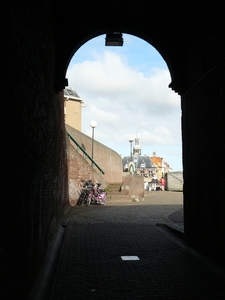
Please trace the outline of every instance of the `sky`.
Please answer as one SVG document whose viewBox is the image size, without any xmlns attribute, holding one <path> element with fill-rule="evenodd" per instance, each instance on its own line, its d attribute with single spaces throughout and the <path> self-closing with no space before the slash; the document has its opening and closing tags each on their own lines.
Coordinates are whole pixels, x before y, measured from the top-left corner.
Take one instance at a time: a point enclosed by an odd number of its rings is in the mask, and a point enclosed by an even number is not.
<svg viewBox="0 0 225 300">
<path fill-rule="evenodd" d="M 181 111 L 180 96 L 173 91 L 168 86 L 172 80 L 166 63 L 156 49 L 144 40 L 131 35 L 123 34 L 124 42 L 123 47 L 113 47 L 105 46 L 105 34 L 90 40 L 78 49 L 71 60 L 67 71 L 68 87 L 73 88 L 84 102 L 85 106 L 82 110 L 82 132 L 91 137 L 92 135 L 92 129 L 89 123 L 93 120 L 97 121 L 97 126 L 94 130 L 94 137 L 97 141 L 114 150 L 123 157 L 130 155 L 130 138 L 134 139 L 137 134 L 140 139 L 140 143 L 142 151 L 142 155 L 152 156 L 153 152 L 156 152 L 156 156 L 163 157 L 165 161 L 169 164 L 173 171 L 182 171 Z"/>
</svg>

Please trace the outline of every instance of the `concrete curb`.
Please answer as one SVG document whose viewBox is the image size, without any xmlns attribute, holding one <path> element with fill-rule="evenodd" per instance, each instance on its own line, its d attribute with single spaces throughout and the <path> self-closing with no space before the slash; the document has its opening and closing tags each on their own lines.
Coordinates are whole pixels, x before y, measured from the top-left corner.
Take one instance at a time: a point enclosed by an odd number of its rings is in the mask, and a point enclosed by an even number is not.
<svg viewBox="0 0 225 300">
<path fill-rule="evenodd" d="M 208 257 L 199 251 L 189 244 L 189 243 L 186 239 L 185 234 L 171 226 L 166 224 L 155 224 L 159 227 L 166 233 L 170 240 L 171 241 L 176 244 L 186 253 L 190 255 L 196 259 L 213 272 L 214 272 L 214 274 L 220 278 L 225 282 L 225 269 L 217 264 L 217 263 L 213 261 Z"/>
<path fill-rule="evenodd" d="M 53 242 L 49 249 L 47 253 L 44 261 L 31 292 L 29 298 L 29 300 L 48 300 L 50 296 L 51 291 L 57 265 L 60 255 L 66 230 L 66 226 L 60 226 L 57 232 Z"/>
</svg>

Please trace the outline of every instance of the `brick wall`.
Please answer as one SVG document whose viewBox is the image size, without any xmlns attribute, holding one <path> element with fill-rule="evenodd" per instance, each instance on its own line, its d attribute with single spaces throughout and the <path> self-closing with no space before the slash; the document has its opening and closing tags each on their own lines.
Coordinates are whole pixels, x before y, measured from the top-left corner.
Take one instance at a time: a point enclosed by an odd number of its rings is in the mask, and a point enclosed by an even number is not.
<svg viewBox="0 0 225 300">
<path fill-rule="evenodd" d="M 69 202 L 71 206 L 77 205 L 76 204 L 79 197 L 79 190 L 83 185 L 82 180 L 86 181 L 90 179 L 95 183 L 97 182 L 101 183 L 101 187 L 104 188 L 109 184 L 105 181 L 100 171 L 95 168 L 93 169 L 89 162 L 85 158 L 76 148 L 72 142 L 67 137 L 67 149 L 68 169 L 69 191 Z"/>
<path fill-rule="evenodd" d="M 63 110 L 63 99 L 61 94 L 56 95 L 54 91 L 55 40 L 53 26 L 54 20 L 51 14 L 50 0 L 42 4 L 34 2 L 28 4 L 24 7 L 15 1 L 8 3 L 2 1 L 1 8 L 5 5 L 1 17 L 1 29 L 4 28 L 4 35 L 1 35 L 3 46 L 0 59 L 2 75 L 1 102 L 1 173 L 1 218 L 0 234 L 1 238 L 0 253 L 0 299 L 27 299 L 53 236 L 60 223 L 64 211 L 68 205 L 67 172 L 65 138 Z"/>
<path fill-rule="evenodd" d="M 120 155 L 118 153 L 102 144 L 95 140 L 94 143 L 94 160 L 98 165 L 104 172 L 103 179 L 107 182 L 111 183 L 112 182 L 122 182 L 122 159 Z M 88 155 L 91 156 L 92 150 L 92 138 L 73 128 L 67 125 L 66 124 L 66 129 L 71 135 L 79 144 L 79 145 L 83 146 Z"/>
</svg>

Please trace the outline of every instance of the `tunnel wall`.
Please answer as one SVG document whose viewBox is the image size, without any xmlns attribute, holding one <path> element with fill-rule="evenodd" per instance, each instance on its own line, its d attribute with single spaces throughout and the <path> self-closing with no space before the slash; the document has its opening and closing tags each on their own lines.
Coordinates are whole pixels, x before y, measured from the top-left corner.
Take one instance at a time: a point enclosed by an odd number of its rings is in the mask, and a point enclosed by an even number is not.
<svg viewBox="0 0 225 300">
<path fill-rule="evenodd" d="M 225 249 L 225 180 L 224 171 L 225 123 L 224 119 L 225 109 L 224 105 L 225 97 L 225 63 L 223 62 L 211 72 L 200 82 L 183 97 L 183 145 L 184 167 L 184 192 L 185 232 L 190 238 L 196 246 L 217 260 L 225 265 L 224 255 Z"/>
<path fill-rule="evenodd" d="M 225 168 L 224 152 L 225 148 L 225 73 L 224 45 L 221 34 L 224 33 L 224 26 L 217 12 L 212 16 L 205 18 L 203 12 L 203 23 L 198 23 L 194 22 L 190 24 L 190 32 L 186 36 L 186 61 L 186 83 L 187 87 L 186 92 L 182 94 L 182 126 L 184 181 L 184 218 L 185 232 L 195 246 L 221 264 L 225 265 L 225 260 L 224 256 L 225 248 L 225 180 L 224 172 Z"/>
<path fill-rule="evenodd" d="M 1 51 L 0 61 L 1 65 L 1 154 L 1 219 L 0 234 L 1 238 L 0 253 L 0 299 L 27 299 L 35 279 L 41 266 L 50 243 L 57 229 L 60 225 L 60 220 L 68 205 L 68 190 L 64 119 L 63 110 L 63 93 L 56 94 L 54 88 L 55 43 L 54 21 L 51 8 L 47 2 L 41 6 L 32 2 L 32 7 L 26 6 L 10 1 L 4 8 L 4 15 L 1 14 L 1 30 L 4 29 L 4 33 L 1 32 L 1 39 L 4 46 Z M 1 8 L 5 5 L 3 1 Z"/>
</svg>

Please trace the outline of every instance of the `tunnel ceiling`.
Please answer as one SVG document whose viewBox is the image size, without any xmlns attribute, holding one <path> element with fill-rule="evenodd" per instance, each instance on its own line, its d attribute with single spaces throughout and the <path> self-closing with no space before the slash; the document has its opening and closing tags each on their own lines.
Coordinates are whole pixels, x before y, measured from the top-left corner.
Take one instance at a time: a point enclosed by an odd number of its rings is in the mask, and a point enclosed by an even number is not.
<svg viewBox="0 0 225 300">
<path fill-rule="evenodd" d="M 93 38 L 108 31 L 117 31 L 134 35 L 145 40 L 158 50 L 166 62 L 170 71 L 172 82 L 170 87 L 180 94 L 184 93 L 186 88 L 185 83 L 185 69 L 184 64 L 188 47 L 187 42 L 187 36 L 190 37 L 191 33 L 195 31 L 195 23 L 199 23 L 199 13 L 201 17 L 202 26 L 210 26 L 209 20 L 210 16 L 214 12 L 212 8 L 204 6 L 204 14 L 200 8 L 194 8 L 186 1 L 144 1 L 131 3 L 130 1 L 116 1 L 110 4 L 106 1 L 72 1 L 68 0 L 63 2 L 63 6 L 58 1 L 56 23 L 57 33 L 56 40 L 57 49 L 56 64 L 56 90 L 62 90 L 66 84 L 65 77 L 68 66 L 72 57 L 75 53 L 84 43 Z"/>
</svg>

